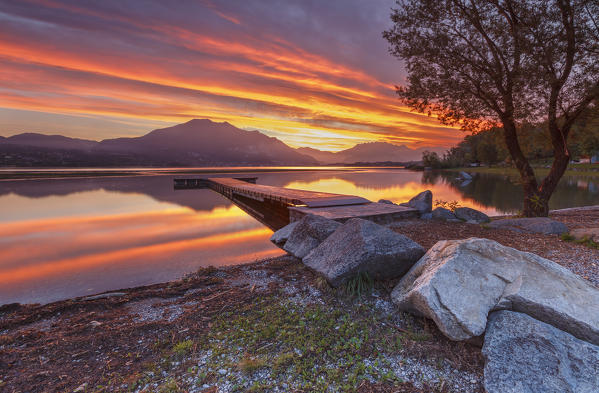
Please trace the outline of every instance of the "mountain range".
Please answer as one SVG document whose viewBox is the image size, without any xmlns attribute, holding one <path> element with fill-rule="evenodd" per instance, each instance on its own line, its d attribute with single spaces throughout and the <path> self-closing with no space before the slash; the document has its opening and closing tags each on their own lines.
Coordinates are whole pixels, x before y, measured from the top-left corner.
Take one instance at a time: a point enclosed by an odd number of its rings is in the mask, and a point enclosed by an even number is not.
<svg viewBox="0 0 599 393">
<path fill-rule="evenodd" d="M 59 135 L 48 135 L 33 133 L 25 133 L 7 137 L 0 137 L 0 166 L 61 167 L 76 166 L 191 166 L 292 165 L 342 164 L 384 162 L 402 162 L 419 161 L 425 148 L 415 149 L 382 142 L 375 142 L 359 144 L 349 149 L 337 152 L 328 152 L 306 147 L 295 149 L 287 145 L 275 137 L 270 137 L 258 131 L 248 131 L 237 128 L 227 122 L 219 123 L 204 119 L 195 119 L 182 124 L 152 131 L 144 136 L 127 138 L 108 139 L 99 141 L 71 138 Z"/>
</svg>

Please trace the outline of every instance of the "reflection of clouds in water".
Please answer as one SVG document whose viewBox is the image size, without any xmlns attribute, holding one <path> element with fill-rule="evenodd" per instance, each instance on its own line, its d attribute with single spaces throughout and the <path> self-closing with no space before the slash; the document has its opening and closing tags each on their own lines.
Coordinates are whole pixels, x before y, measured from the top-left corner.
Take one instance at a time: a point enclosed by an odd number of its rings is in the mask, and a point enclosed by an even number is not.
<svg viewBox="0 0 599 393">
<path fill-rule="evenodd" d="M 209 190 L 174 191 L 172 185 L 172 175 L 134 177 L 0 182 L 0 303 L 47 301 L 170 280 L 203 266 L 242 263 L 281 254 L 268 240 L 271 232 L 219 194 Z M 259 184 L 362 196 L 370 200 L 388 199 L 397 203 L 406 201 L 423 190 L 430 189 L 435 200 L 458 201 L 463 205 L 480 209 L 490 214 L 518 211 L 522 202 L 521 187 L 506 176 L 489 176 L 478 174 L 468 185 L 456 180 L 456 173 L 413 172 L 402 170 L 367 169 L 356 171 L 346 171 L 242 174 L 246 177 L 258 176 Z M 552 209 L 599 203 L 596 180 L 570 177 L 562 180 L 550 203 Z"/>
<path fill-rule="evenodd" d="M 159 211 L 99 216 L 86 216 L 55 218 L 0 224 L 0 241 L 3 251 L 0 257 L 0 303 L 4 303 L 6 298 L 16 301 L 44 301 L 87 294 L 90 286 L 100 291 L 174 279 L 201 266 L 236 264 L 282 254 L 268 240 L 272 232 L 234 206 L 196 213 L 184 208 Z M 49 290 L 53 285 L 61 290 Z"/>
</svg>

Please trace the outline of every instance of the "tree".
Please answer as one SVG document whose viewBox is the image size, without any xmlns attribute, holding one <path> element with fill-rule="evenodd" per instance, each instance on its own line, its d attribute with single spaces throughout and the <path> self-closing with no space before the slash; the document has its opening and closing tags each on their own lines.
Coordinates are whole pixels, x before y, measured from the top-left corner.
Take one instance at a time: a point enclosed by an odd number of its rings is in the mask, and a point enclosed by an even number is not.
<svg viewBox="0 0 599 393">
<path fill-rule="evenodd" d="M 436 168 L 440 168 L 441 166 L 441 162 L 440 158 L 436 152 L 431 152 L 427 150 L 423 152 L 422 157 L 423 164 L 425 167 Z"/>
<path fill-rule="evenodd" d="M 383 33 L 390 45 L 390 52 L 404 62 L 407 72 L 406 85 L 396 88 L 401 100 L 410 107 L 424 113 L 435 114 L 442 123 L 459 126 L 464 130 L 475 132 L 495 126 L 501 127 L 506 146 L 521 177 L 524 190 L 523 215 L 528 216 L 548 216 L 548 202 L 570 160 L 567 139 L 573 124 L 595 98 L 599 98 L 599 0 L 399 0 L 391 15 L 393 27 Z M 517 129 L 524 123 L 543 125 L 553 148 L 553 162 L 549 174 L 539 182 L 519 143 Z"/>
<path fill-rule="evenodd" d="M 595 134 L 588 134 L 586 138 L 582 141 L 581 146 L 581 152 L 585 155 L 591 157 L 599 152 L 599 136 Z"/>
</svg>

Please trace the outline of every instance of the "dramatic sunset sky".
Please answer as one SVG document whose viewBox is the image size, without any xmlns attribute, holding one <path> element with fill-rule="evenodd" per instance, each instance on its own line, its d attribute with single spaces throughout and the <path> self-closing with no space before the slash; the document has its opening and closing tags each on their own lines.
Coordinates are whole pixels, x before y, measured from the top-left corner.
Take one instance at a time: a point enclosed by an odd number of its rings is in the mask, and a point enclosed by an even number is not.
<svg viewBox="0 0 599 393">
<path fill-rule="evenodd" d="M 383 141 L 415 147 L 430 146 L 450 146 L 463 137 L 462 132 L 440 126 L 436 119 L 413 113 L 399 105 L 392 85 L 402 83 L 405 76 L 400 62 L 389 54 L 381 32 L 390 26 L 389 15 L 394 0 L 293 0 L 206 0 L 174 1 L 1 0 L 0 5 L 0 135 L 7 136 L 23 132 L 55 133 L 96 140 L 113 137 L 142 135 L 153 129 L 165 127 L 197 118 L 227 121 L 240 128 L 260 130 L 295 147 L 310 146 L 326 150 L 337 150 L 368 141 Z"/>
</svg>

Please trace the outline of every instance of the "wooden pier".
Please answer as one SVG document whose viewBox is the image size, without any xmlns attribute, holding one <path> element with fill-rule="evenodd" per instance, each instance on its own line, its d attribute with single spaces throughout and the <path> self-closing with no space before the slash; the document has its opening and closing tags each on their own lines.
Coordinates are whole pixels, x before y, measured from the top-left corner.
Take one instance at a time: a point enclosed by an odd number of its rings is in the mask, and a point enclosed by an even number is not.
<svg viewBox="0 0 599 393">
<path fill-rule="evenodd" d="M 291 222 L 301 219 L 305 214 L 315 214 L 342 222 L 355 217 L 363 218 L 382 224 L 386 224 L 399 219 L 415 218 L 419 215 L 416 210 L 402 206 L 372 202 L 364 198 L 356 196 L 285 188 L 254 184 L 257 178 L 221 178 L 216 177 L 199 179 L 175 179 L 175 189 L 194 189 L 209 188 L 223 195 L 249 214 L 272 229 L 277 230 Z"/>
</svg>

